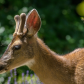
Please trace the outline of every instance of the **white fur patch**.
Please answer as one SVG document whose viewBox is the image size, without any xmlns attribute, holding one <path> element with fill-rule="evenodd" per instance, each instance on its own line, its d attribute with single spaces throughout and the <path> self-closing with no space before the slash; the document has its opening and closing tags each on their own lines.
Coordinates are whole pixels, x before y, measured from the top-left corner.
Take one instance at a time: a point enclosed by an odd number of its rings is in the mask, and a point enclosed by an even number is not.
<svg viewBox="0 0 84 84">
<path fill-rule="evenodd" d="M 35 60 L 34 59 L 32 59 L 30 60 L 25 64 L 30 68 L 35 64 Z"/>
</svg>

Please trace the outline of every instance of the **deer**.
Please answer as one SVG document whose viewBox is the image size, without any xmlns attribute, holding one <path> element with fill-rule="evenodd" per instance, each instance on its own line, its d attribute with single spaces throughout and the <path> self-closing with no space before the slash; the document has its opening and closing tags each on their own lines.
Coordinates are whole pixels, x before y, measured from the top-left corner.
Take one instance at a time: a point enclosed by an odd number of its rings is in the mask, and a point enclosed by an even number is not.
<svg viewBox="0 0 84 84">
<path fill-rule="evenodd" d="M 36 9 L 32 9 L 27 15 L 24 13 L 19 14 L 21 15 L 15 15 L 14 19 L 16 23 L 15 33 L 14 31 L 13 36 L 13 38 L 9 45 L 8 46 L 6 50 L 0 59 L 0 74 L 4 73 L 12 69 L 17 68 L 21 66 L 25 66 L 25 65 L 29 67 L 29 68 L 35 72 L 35 73 L 44 84 L 84 84 L 84 48 L 79 48 L 67 54 L 63 55 L 59 55 L 53 51 L 39 38 L 37 34 L 41 26 L 41 19 Z"/>
</svg>

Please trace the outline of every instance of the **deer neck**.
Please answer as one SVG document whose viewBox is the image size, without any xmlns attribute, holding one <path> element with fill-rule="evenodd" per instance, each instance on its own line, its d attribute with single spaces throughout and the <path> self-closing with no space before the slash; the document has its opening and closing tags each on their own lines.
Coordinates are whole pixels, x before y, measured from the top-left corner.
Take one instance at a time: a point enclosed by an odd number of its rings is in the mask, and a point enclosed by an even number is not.
<svg viewBox="0 0 84 84">
<path fill-rule="evenodd" d="M 31 64 L 33 64 L 32 67 L 28 67 L 33 70 L 40 79 L 42 81 L 46 84 L 55 84 L 56 80 L 57 82 L 57 84 L 63 84 L 62 81 L 63 80 L 65 79 L 64 75 L 65 75 L 63 71 L 67 68 L 64 66 L 68 66 L 66 64 L 66 59 L 63 57 L 58 55 L 52 51 L 38 38 L 37 37 L 37 41 L 35 49 L 34 63 Z M 48 80 L 53 80 L 53 83 L 49 83 L 51 82 Z M 69 80 L 68 79 L 66 76 L 67 79 L 65 80 Z M 65 82 L 64 84 L 66 84 Z"/>
</svg>

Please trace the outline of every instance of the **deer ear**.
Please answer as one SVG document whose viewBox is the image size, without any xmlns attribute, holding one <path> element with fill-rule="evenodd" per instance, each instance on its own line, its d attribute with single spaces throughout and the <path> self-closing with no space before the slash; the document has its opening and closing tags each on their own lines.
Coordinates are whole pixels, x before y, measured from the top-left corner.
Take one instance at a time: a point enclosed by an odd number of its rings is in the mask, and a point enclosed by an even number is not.
<svg viewBox="0 0 84 84">
<path fill-rule="evenodd" d="M 26 26 L 28 30 L 28 35 L 31 36 L 35 35 L 40 28 L 41 24 L 41 20 L 39 15 L 36 9 L 34 9 L 30 11 L 27 16 L 26 21 Z"/>
</svg>

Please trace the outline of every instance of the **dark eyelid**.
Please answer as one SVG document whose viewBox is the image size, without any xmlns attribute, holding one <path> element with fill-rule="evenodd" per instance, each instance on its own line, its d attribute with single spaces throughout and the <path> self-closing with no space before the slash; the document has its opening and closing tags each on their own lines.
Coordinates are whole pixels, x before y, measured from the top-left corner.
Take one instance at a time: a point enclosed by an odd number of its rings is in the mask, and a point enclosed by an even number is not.
<svg viewBox="0 0 84 84">
<path fill-rule="evenodd" d="M 13 48 L 13 49 L 18 50 L 21 48 L 21 45 L 15 45 Z"/>
</svg>

